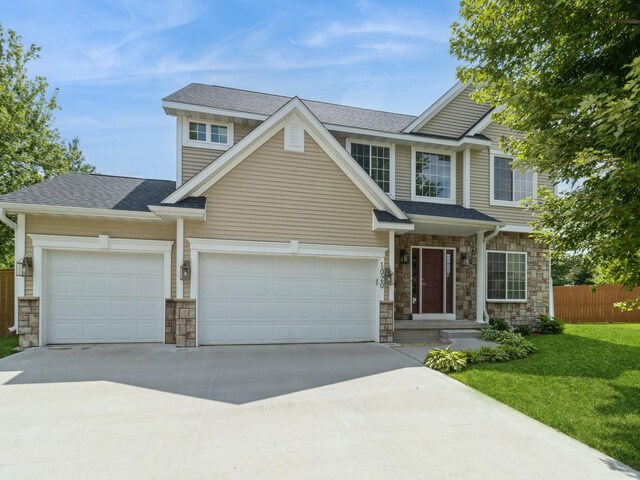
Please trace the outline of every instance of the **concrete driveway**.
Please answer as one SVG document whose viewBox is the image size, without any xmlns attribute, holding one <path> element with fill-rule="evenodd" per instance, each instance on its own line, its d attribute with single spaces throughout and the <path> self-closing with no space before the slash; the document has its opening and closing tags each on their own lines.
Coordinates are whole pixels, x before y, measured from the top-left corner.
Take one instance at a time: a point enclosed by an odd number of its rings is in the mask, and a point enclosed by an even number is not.
<svg viewBox="0 0 640 480">
<path fill-rule="evenodd" d="M 637 472 L 446 377 L 421 366 L 417 361 L 387 346 L 375 344 L 315 345 L 214 347 L 185 350 L 160 345 L 47 347 L 24 352 L 0 361 L 0 478 L 23 479 L 329 479 L 595 479 L 639 478 Z"/>
</svg>

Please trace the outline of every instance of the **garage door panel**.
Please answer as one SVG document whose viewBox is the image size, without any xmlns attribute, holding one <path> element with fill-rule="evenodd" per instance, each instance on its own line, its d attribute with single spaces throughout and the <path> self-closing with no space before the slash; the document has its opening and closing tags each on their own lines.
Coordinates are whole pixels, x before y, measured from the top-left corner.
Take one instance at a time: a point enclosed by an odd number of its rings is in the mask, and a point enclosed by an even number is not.
<svg viewBox="0 0 640 480">
<path fill-rule="evenodd" d="M 318 342 L 374 340 L 377 299 L 375 283 L 377 262 L 371 260 L 322 258 L 314 257 L 202 254 L 199 257 L 198 335 L 200 344 Z"/>
<path fill-rule="evenodd" d="M 110 252 L 46 251 L 44 255 L 45 272 L 44 279 L 43 324 L 47 343 L 162 342 L 164 333 L 164 267 L 163 256 L 158 254 L 135 254 Z"/>
</svg>

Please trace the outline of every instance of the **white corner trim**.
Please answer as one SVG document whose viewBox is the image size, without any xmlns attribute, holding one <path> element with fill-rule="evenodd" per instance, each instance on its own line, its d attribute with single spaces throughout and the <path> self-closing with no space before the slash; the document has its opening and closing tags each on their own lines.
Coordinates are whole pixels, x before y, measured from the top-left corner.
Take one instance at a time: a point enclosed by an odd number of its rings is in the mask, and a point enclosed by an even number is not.
<svg viewBox="0 0 640 480">
<path fill-rule="evenodd" d="M 471 182 L 471 153 L 469 148 L 465 148 L 463 152 L 463 208 L 470 208 L 471 202 L 471 190 L 470 186 Z"/>
<path fill-rule="evenodd" d="M 455 98 L 463 91 L 465 90 L 470 83 L 458 82 L 453 86 L 431 105 L 425 111 L 402 131 L 406 133 L 410 133 L 421 128 L 439 112 L 450 102 Z"/>
<path fill-rule="evenodd" d="M 485 130 L 489 126 L 493 120 L 492 121 L 492 116 L 496 113 L 501 113 L 504 109 L 504 104 L 491 110 L 473 126 L 471 130 L 466 133 L 466 136 L 473 136 L 479 134 Z"/>
<path fill-rule="evenodd" d="M 528 234 L 532 233 L 534 229 L 531 226 L 517 225 L 508 224 L 501 227 L 500 231 L 502 232 L 513 233 L 528 233 Z"/>
<path fill-rule="evenodd" d="M 411 200 L 434 203 L 451 204 L 456 204 L 456 167 L 457 161 L 455 152 L 411 146 Z M 416 193 L 416 178 L 417 174 L 416 159 L 417 152 L 445 155 L 449 157 L 450 161 L 450 197 L 446 198 L 419 196 Z"/>
<path fill-rule="evenodd" d="M 53 249 L 78 250 L 104 250 L 103 244 L 99 236 L 94 237 L 49 235 L 33 234 L 28 234 L 34 247 Z M 108 244 L 106 250 L 112 251 L 133 252 L 154 253 L 171 252 L 174 241 L 137 239 L 108 238 Z"/>
<path fill-rule="evenodd" d="M 182 155 L 183 139 L 182 135 L 183 131 L 183 123 L 184 117 L 178 115 L 176 118 L 176 188 L 180 187 L 182 183 Z"/>
<path fill-rule="evenodd" d="M 385 256 L 387 247 L 370 247 L 314 244 L 302 243 L 296 241 L 282 242 L 269 242 L 224 240 L 200 238 L 187 238 L 191 249 L 201 252 L 216 253 L 252 254 L 285 255 L 315 256 L 338 257 L 365 258 L 378 259 Z"/>
<path fill-rule="evenodd" d="M 345 148 L 348 154 L 351 155 L 351 147 L 352 143 L 373 146 L 389 148 L 389 175 L 389 192 L 387 193 L 391 198 L 395 198 L 395 167 L 396 163 L 395 156 L 395 143 L 384 143 L 361 139 L 358 139 L 347 137 L 345 143 Z M 370 171 L 366 173 L 370 175 Z"/>
<path fill-rule="evenodd" d="M 184 118 L 182 122 L 183 127 L 182 132 L 182 146 L 219 150 L 228 150 L 234 143 L 234 124 L 230 122 L 210 120 L 206 120 L 195 118 Z M 196 123 L 205 124 L 206 126 L 205 141 L 191 140 L 189 138 L 189 126 L 191 122 Z M 211 136 L 211 126 L 222 126 L 227 128 L 227 143 L 215 143 L 210 140 Z"/>
<path fill-rule="evenodd" d="M 294 97 L 267 120 L 252 131 L 235 145 L 220 156 L 217 160 L 206 167 L 165 199 L 163 203 L 174 203 L 190 195 L 201 195 L 221 178 L 252 153 L 282 128 L 289 115 L 296 113 L 305 126 L 305 131 L 309 134 L 373 204 L 377 209 L 389 211 L 399 218 L 407 218 L 400 208 L 392 201 L 357 163 L 309 110 L 299 98 Z"/>
<path fill-rule="evenodd" d="M 178 218 L 176 222 L 176 266 L 175 270 L 176 280 L 176 299 L 183 299 L 184 295 L 184 283 L 181 278 L 180 271 L 181 266 L 184 260 L 184 221 L 182 218 Z"/>
</svg>

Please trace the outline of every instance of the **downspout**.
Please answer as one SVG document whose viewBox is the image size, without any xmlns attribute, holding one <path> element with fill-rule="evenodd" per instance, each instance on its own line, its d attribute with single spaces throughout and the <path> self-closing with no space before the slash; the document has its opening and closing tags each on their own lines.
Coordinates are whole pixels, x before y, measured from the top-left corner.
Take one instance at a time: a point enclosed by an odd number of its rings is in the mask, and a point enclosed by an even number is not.
<svg viewBox="0 0 640 480">
<path fill-rule="evenodd" d="M 497 226 L 492 233 L 485 237 L 484 238 L 484 245 L 483 252 L 486 252 L 486 248 L 488 241 L 494 238 L 499 232 L 501 227 Z M 484 322 L 488 322 L 489 318 L 489 317 L 486 304 L 486 295 L 484 295 L 483 318 Z"/>
<path fill-rule="evenodd" d="M 10 228 L 15 232 L 17 228 L 17 224 L 11 220 L 6 216 L 5 208 L 0 208 L 0 221 L 6 225 Z M 14 314 L 14 322 L 13 326 L 9 328 L 10 333 L 16 332 L 17 328 L 17 315 Z"/>
</svg>

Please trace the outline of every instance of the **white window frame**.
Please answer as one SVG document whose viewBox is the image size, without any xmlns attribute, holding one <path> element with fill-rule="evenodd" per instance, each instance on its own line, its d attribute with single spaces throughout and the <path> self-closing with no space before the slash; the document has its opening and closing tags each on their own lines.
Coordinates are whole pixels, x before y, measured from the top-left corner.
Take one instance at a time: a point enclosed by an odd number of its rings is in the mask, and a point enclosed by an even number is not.
<svg viewBox="0 0 640 480">
<path fill-rule="evenodd" d="M 519 251 L 491 250 L 487 250 L 485 258 L 486 271 L 485 278 L 485 297 L 487 302 L 498 303 L 526 303 L 528 300 L 528 253 Z M 506 267 L 505 272 L 505 296 L 508 295 L 508 262 L 506 256 L 510 254 L 524 255 L 525 261 L 525 285 L 524 289 L 525 297 L 522 299 L 493 299 L 489 298 L 488 293 L 489 277 L 488 279 L 489 271 L 489 260 L 488 262 L 489 253 L 496 253 L 505 254 L 505 263 Z"/>
<path fill-rule="evenodd" d="M 457 175 L 456 171 L 457 157 L 455 151 L 440 150 L 428 148 L 411 146 L 411 200 L 425 202 L 449 204 L 456 204 L 456 193 Z M 451 166 L 450 173 L 451 173 L 450 184 L 451 185 L 449 198 L 444 198 L 424 196 L 420 196 L 416 194 L 416 155 L 418 152 L 439 155 L 445 155 L 449 157 Z"/>
<path fill-rule="evenodd" d="M 182 145 L 192 147 L 205 148 L 219 150 L 228 150 L 234 143 L 234 124 L 231 122 L 227 122 L 213 121 L 194 118 L 183 118 L 183 137 Z M 193 140 L 189 139 L 189 126 L 191 122 L 205 124 L 206 126 L 206 141 Z M 211 126 L 227 127 L 227 142 L 223 143 L 211 142 Z"/>
<path fill-rule="evenodd" d="M 352 143 L 364 145 L 389 148 L 390 165 L 389 186 L 389 192 L 384 192 L 391 198 L 395 198 L 395 144 L 391 143 L 386 143 L 372 142 L 355 138 L 346 138 L 345 146 L 348 153 L 351 157 L 351 147 Z M 371 177 L 370 172 L 366 173 Z"/>
<path fill-rule="evenodd" d="M 506 154 L 501 150 L 491 149 L 490 154 L 490 205 L 495 206 L 500 206 L 524 208 L 520 203 L 522 201 L 508 201 L 495 199 L 495 192 L 494 188 L 495 184 L 494 177 L 495 173 L 494 168 L 495 160 L 495 156 L 513 159 L 511 155 Z M 535 199 L 537 198 L 538 178 L 537 172 L 533 172 L 532 179 L 533 194 L 531 198 Z"/>
</svg>

